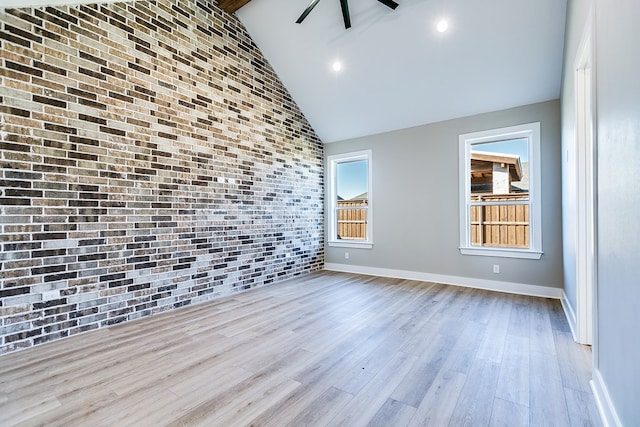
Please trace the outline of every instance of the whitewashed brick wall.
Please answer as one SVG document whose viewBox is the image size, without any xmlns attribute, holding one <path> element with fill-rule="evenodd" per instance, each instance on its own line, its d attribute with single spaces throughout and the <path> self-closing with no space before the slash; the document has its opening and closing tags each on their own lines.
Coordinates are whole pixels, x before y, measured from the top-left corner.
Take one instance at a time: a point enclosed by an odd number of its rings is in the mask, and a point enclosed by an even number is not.
<svg viewBox="0 0 640 427">
<path fill-rule="evenodd" d="M 0 11 L 0 354 L 259 286 L 321 268 L 323 261 L 323 149 L 320 141 L 236 17 L 221 11 L 213 0 L 155 0 L 99 5 L 54 7 Z"/>
</svg>

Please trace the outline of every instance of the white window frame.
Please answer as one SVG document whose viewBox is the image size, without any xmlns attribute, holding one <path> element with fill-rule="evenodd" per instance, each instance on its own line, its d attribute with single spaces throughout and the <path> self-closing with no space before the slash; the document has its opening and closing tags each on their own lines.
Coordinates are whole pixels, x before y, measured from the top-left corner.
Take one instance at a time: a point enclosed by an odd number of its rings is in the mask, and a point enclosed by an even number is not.
<svg viewBox="0 0 640 427">
<path fill-rule="evenodd" d="M 459 160 L 460 234 L 460 243 L 459 249 L 462 255 L 473 255 L 533 259 L 540 259 L 542 254 L 541 185 L 540 132 L 540 122 L 526 124 L 476 132 L 459 135 Z M 471 246 L 471 231 L 470 210 L 471 203 L 470 162 L 472 145 L 521 138 L 528 138 L 529 178 L 529 248 L 524 249 L 516 248 L 477 246 Z"/>
<path fill-rule="evenodd" d="M 328 212 L 327 241 L 329 246 L 336 247 L 367 248 L 372 248 L 373 244 L 373 223 L 372 219 L 373 203 L 372 178 L 372 150 L 365 150 L 361 151 L 332 155 L 327 157 L 327 186 L 326 190 L 328 202 Z M 368 203 L 367 207 L 366 240 L 352 241 L 348 241 L 337 239 L 337 164 L 360 160 L 367 160 L 368 170 Z"/>
</svg>

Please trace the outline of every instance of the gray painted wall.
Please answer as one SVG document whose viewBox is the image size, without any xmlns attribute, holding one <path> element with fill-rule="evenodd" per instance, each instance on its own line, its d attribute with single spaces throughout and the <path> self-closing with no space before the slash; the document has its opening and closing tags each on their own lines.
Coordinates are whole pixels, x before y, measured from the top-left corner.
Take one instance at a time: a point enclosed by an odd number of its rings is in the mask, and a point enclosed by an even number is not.
<svg viewBox="0 0 640 427">
<path fill-rule="evenodd" d="M 640 161 L 640 81 L 638 77 L 640 36 L 638 24 L 640 17 L 640 3 L 636 0 L 596 0 L 597 111 L 598 117 L 598 230 L 597 351 L 597 365 L 622 424 L 628 426 L 640 426 L 640 311 L 640 274 L 638 270 L 640 257 L 640 180 L 638 176 Z"/>
<path fill-rule="evenodd" d="M 325 262 L 389 269 L 554 287 L 563 287 L 561 226 L 560 103 L 555 100 L 546 102 L 349 140 L 325 144 L 325 156 L 366 149 L 373 149 L 373 201 L 374 249 L 360 249 L 327 247 Z M 459 254 L 459 215 L 458 138 L 459 134 L 526 123 L 541 121 L 543 248 L 544 254 L 540 260 L 531 260 L 463 255 Z M 495 263 L 500 265 L 501 274 L 493 274 L 492 267 Z M 345 259 L 344 252 L 349 252 L 351 258 Z"/>
</svg>

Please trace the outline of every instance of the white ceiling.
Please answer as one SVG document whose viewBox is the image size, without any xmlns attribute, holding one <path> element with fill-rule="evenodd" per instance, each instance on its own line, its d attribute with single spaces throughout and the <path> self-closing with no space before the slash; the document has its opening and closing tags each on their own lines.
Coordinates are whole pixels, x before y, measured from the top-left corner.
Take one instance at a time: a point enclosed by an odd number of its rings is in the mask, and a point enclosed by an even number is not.
<svg viewBox="0 0 640 427">
<path fill-rule="evenodd" d="M 236 13 L 322 140 L 331 142 L 558 98 L 560 91 L 566 5 L 566 0 L 397 0 L 399 4 L 395 12 L 375 0 L 349 0 L 352 28 L 345 30 L 338 0 L 321 0 L 301 25 L 294 22 L 308 5 L 308 0 L 253 0 Z M 441 17 L 449 19 L 449 31 L 439 34 L 434 28 Z M 336 73 L 330 67 L 335 59 L 343 61 L 343 71 Z"/>
<path fill-rule="evenodd" d="M 558 98 L 560 91 L 566 0 L 396 0 L 400 5 L 393 11 L 375 0 L 349 0 L 352 28 L 345 30 L 339 0 L 321 0 L 301 25 L 294 22 L 308 5 L 308 0 L 253 0 L 236 13 L 322 140 L 331 142 Z M 96 0 L 0 0 L 0 7 L 71 3 L 90 3 Z M 449 20 L 449 31 L 439 34 L 434 27 L 443 16 Z M 330 67 L 338 58 L 343 64 L 343 70 L 337 74 Z"/>
</svg>

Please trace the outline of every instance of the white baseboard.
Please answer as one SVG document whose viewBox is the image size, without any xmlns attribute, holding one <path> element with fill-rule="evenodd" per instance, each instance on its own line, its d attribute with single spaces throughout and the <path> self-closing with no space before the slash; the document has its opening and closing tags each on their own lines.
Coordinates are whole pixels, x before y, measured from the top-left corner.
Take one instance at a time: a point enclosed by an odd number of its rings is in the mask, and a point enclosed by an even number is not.
<svg viewBox="0 0 640 427">
<path fill-rule="evenodd" d="M 590 383 L 601 418 L 604 427 L 622 427 L 623 425 L 616 411 L 603 378 L 599 370 L 595 368 L 593 370 L 593 378 Z"/>
<path fill-rule="evenodd" d="M 476 279 L 467 277 L 453 276 L 411 271 L 362 266 L 333 263 L 325 263 L 324 270 L 359 274 L 432 282 L 509 293 L 547 298 L 562 299 L 562 289 L 550 287 L 510 282 L 506 282 L 482 279 Z"/>
<path fill-rule="evenodd" d="M 562 290 L 561 304 L 571 330 L 574 341 L 578 343 L 577 326 L 577 318 L 575 312 L 572 307 L 564 290 Z"/>
</svg>

